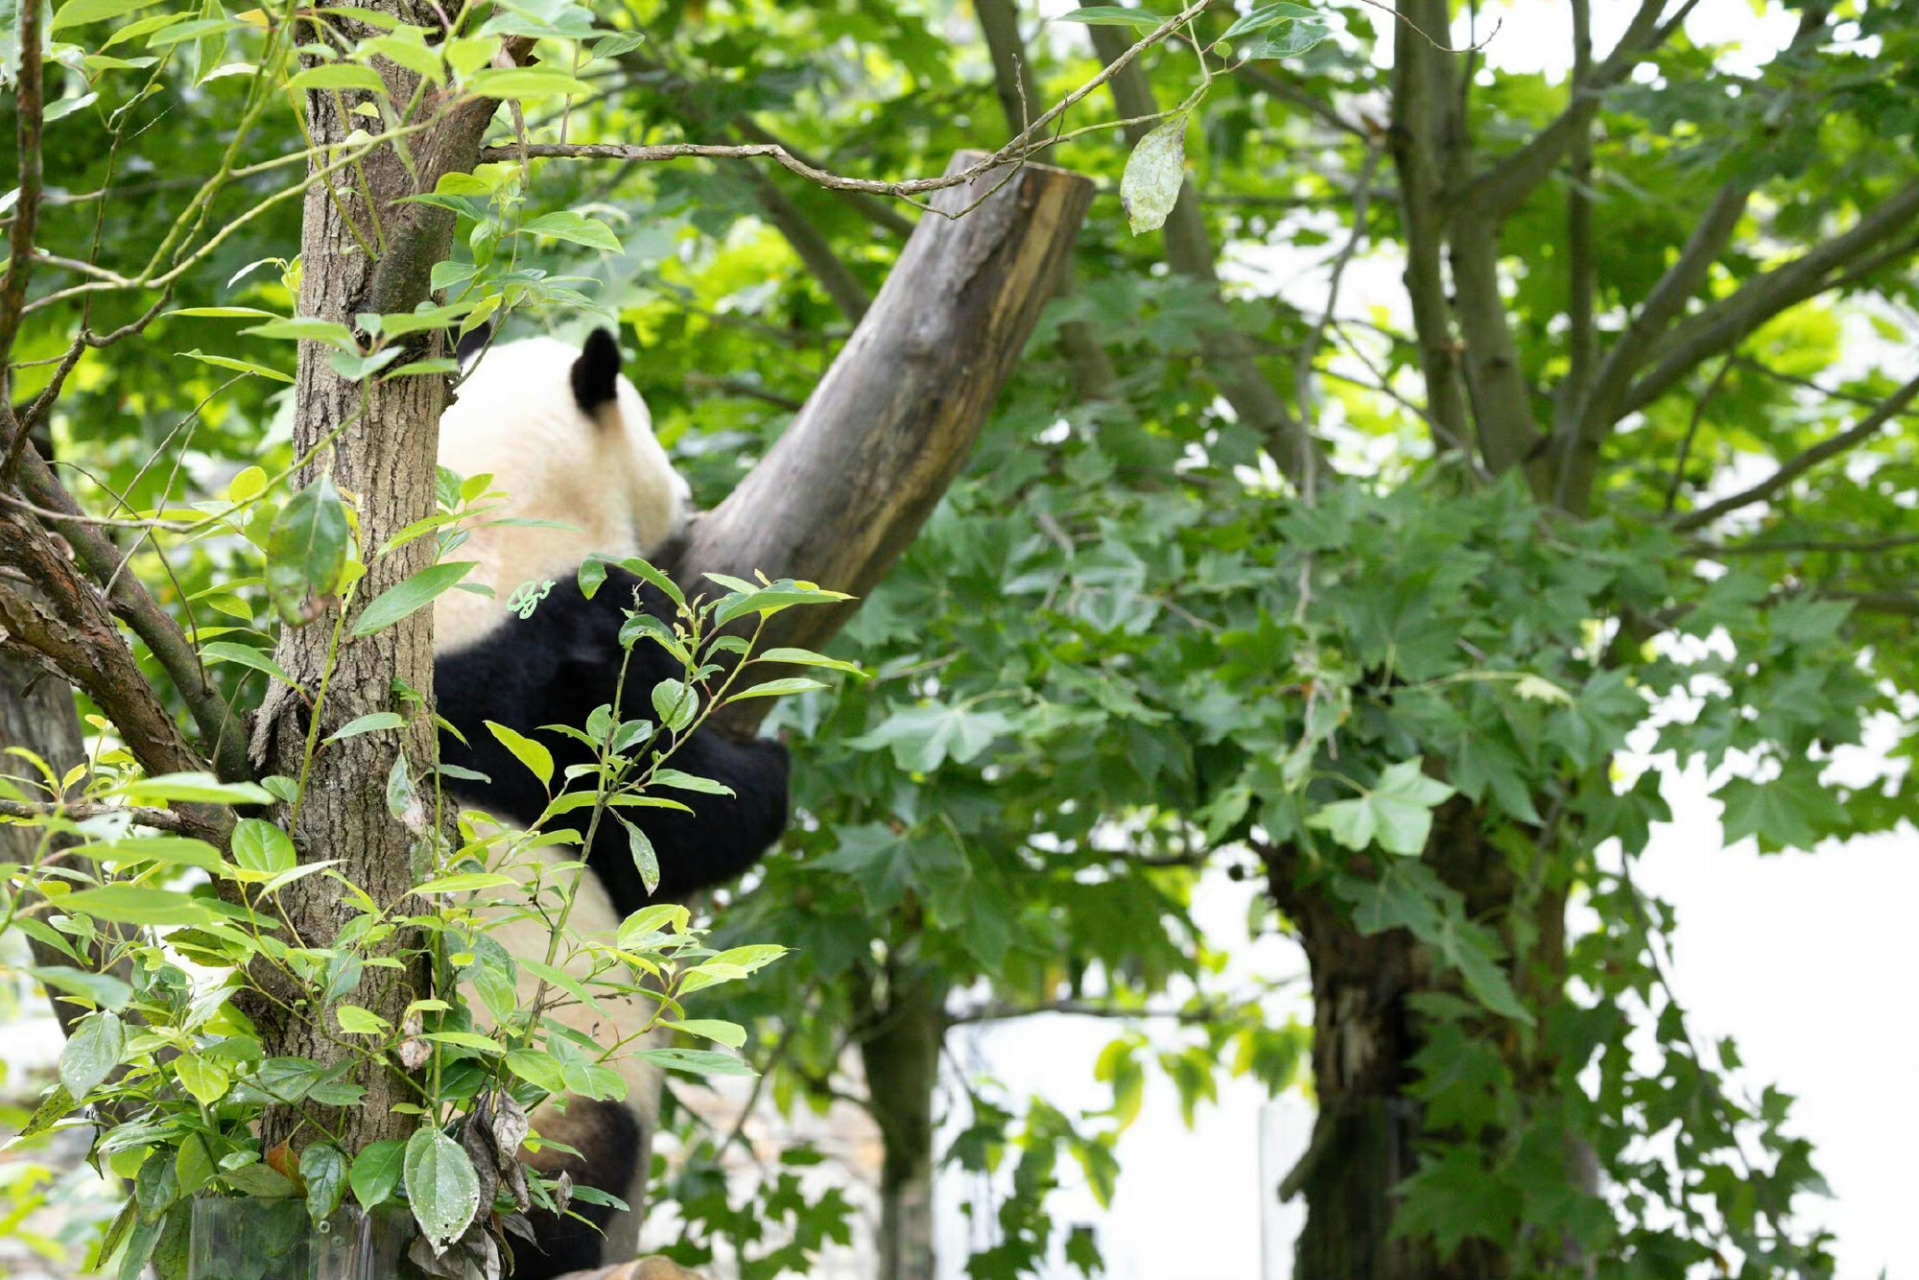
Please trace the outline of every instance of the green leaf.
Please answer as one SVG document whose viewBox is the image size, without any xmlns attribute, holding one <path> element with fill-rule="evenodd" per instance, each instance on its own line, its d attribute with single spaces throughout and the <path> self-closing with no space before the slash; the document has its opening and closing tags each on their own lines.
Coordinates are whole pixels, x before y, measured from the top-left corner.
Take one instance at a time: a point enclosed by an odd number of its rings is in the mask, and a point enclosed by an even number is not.
<svg viewBox="0 0 1919 1280">
<path fill-rule="evenodd" d="M 349 1175 L 349 1182 L 356 1199 L 363 1208 L 370 1209 L 389 1200 L 401 1181 L 406 1142 L 398 1140 L 388 1140 L 373 1143 L 364 1148 L 353 1161 Z"/>
<path fill-rule="evenodd" d="M 635 1051 L 632 1058 L 663 1068 L 698 1075 L 754 1076 L 758 1074 L 750 1065 L 736 1056 L 715 1051 L 667 1048 Z"/>
<path fill-rule="evenodd" d="M 294 377 L 274 369 L 229 357 L 204 353 L 198 349 L 175 354 L 212 366 L 263 377 L 290 385 L 296 381 Z"/>
<path fill-rule="evenodd" d="M 393 712 L 375 712 L 355 718 L 325 738 L 323 742 L 334 742 L 371 732 L 403 729 L 406 722 L 403 716 Z"/>
<path fill-rule="evenodd" d="M 384 92 L 386 86 L 380 75 L 370 67 L 349 63 L 325 63 L 302 70 L 288 79 L 285 88 L 296 91 L 323 90 L 353 90 Z"/>
<path fill-rule="evenodd" d="M 1313 9 L 1294 3 L 1270 3 L 1256 6 L 1248 13 L 1242 16 L 1218 38 L 1222 41 L 1231 41 L 1238 37 L 1257 33 L 1282 23 L 1298 20 L 1318 21 L 1318 16 Z"/>
<path fill-rule="evenodd" d="M 732 788 L 715 780 L 669 768 L 659 768 L 652 777 L 650 785 L 671 788 L 698 793 L 733 797 L 735 793 Z"/>
<path fill-rule="evenodd" d="M 616 58 L 642 46 L 645 42 L 645 34 L 638 32 L 624 32 L 602 38 L 593 45 L 590 56 L 594 59 L 605 59 Z"/>
<path fill-rule="evenodd" d="M 75 1102 L 85 1102 L 89 1094 L 106 1079 L 118 1065 L 124 1046 L 124 1026 L 119 1015 L 109 1010 L 102 1010 L 83 1019 L 63 1048 L 59 1060 L 59 1076 L 62 1085 Z"/>
<path fill-rule="evenodd" d="M 1761 782 L 1733 777 L 1714 795 L 1723 805 L 1723 840 L 1728 846 L 1749 836 L 1756 838 L 1762 851 L 1772 852 L 1784 849 L 1812 850 L 1822 839 L 1845 830 L 1845 811 L 1832 792 L 1819 783 L 1820 765 L 1795 760 L 1787 764 L 1776 778 Z"/>
<path fill-rule="evenodd" d="M 376 373 L 405 354 L 405 347 L 394 346 L 365 356 L 354 353 L 335 351 L 329 356 L 329 366 L 342 378 L 351 382 L 359 382 Z"/>
<path fill-rule="evenodd" d="M 162 775 L 133 781 L 114 788 L 113 794 L 133 805 L 144 805 L 174 802 L 222 805 L 271 804 L 274 798 L 264 788 L 252 783 L 223 783 L 210 774 L 195 772 Z"/>
<path fill-rule="evenodd" d="M 656 852 L 650 840 L 638 826 L 615 814 L 628 834 L 630 852 L 648 896 L 658 889 L 661 875 Z"/>
<path fill-rule="evenodd" d="M 744 1027 L 732 1022 L 717 1020 L 693 1020 L 681 1022 L 663 1022 L 665 1026 L 677 1031 L 715 1041 L 728 1047 L 737 1049 L 745 1043 L 746 1033 Z"/>
<path fill-rule="evenodd" d="M 782 647 L 775 647 L 755 654 L 753 661 L 832 669 L 863 676 L 867 673 L 858 663 L 828 657 L 806 649 Z"/>
<path fill-rule="evenodd" d="M 592 87 L 579 79 L 559 71 L 543 68 L 488 68 L 475 72 L 467 81 L 466 86 L 472 93 L 495 98 L 531 99 L 558 96 L 586 96 L 593 93 Z"/>
<path fill-rule="evenodd" d="M 390 1023 L 364 1008 L 350 1004 L 341 1004 L 334 1007 L 335 1016 L 342 1031 L 347 1034 L 362 1035 L 383 1035 L 392 1029 Z"/>
<path fill-rule="evenodd" d="M 66 895 L 58 900 L 58 909 L 65 913 L 125 924 L 154 926 L 205 925 L 219 922 L 220 917 L 200 900 L 182 892 L 126 885 L 111 885 Z"/>
<path fill-rule="evenodd" d="M 613 253 L 624 252 L 620 241 L 605 224 L 572 211 L 567 210 L 545 214 L 523 224 L 519 231 L 524 234 L 533 234 L 579 244 Z"/>
<path fill-rule="evenodd" d="M 692 724 L 698 713 L 698 698 L 696 693 L 679 679 L 668 678 L 657 683 L 651 691 L 651 702 L 662 725 L 675 732 L 682 731 Z"/>
<path fill-rule="evenodd" d="M 436 1250 L 444 1248 L 464 1232 L 479 1206 L 479 1183 L 474 1170 L 462 1146 L 431 1126 L 415 1132 L 407 1142 L 404 1159 L 404 1184 L 414 1217 Z"/>
<path fill-rule="evenodd" d="M 518 760 L 538 778 L 544 787 L 550 790 L 554 769 L 554 761 L 550 751 L 543 745 L 499 723 L 489 720 L 484 722 L 491 733 Z"/>
<path fill-rule="evenodd" d="M 158 0 L 71 0 L 54 12 L 49 34 L 56 34 L 69 28 L 120 16 L 149 6 Z"/>
<path fill-rule="evenodd" d="M 342 1204 L 348 1185 L 348 1160 L 338 1148 L 327 1142 L 317 1142 L 300 1153 L 299 1170 L 307 1191 L 307 1206 L 311 1221 L 317 1225 L 334 1214 Z"/>
<path fill-rule="evenodd" d="M 133 994 L 130 985 L 112 974 L 91 972 L 66 966 L 31 967 L 28 972 L 46 987 L 85 997 L 100 1008 L 115 1010 L 124 1008 Z M 14 920 L 15 925 L 24 924 L 24 920 Z"/>
<path fill-rule="evenodd" d="M 431 565 L 377 596 L 360 615 L 351 630 L 355 637 L 368 636 L 395 625 L 457 585 L 476 566 L 476 562 L 464 561 Z"/>
<path fill-rule="evenodd" d="M 1284 58 L 1306 52 L 1330 37 L 1333 31 L 1320 19 L 1315 17 L 1295 21 L 1284 30 L 1269 35 L 1241 49 L 1242 58 L 1249 61 Z"/>
<path fill-rule="evenodd" d="M 1363 850 L 1376 840 L 1387 852 L 1415 857 L 1422 852 L 1431 829 L 1433 808 L 1454 794 L 1454 788 L 1422 773 L 1420 759 L 1397 762 L 1383 771 L 1375 786 L 1357 799 L 1327 804 L 1306 820 L 1309 826 L 1328 831 L 1337 842 L 1350 849 Z"/>
<path fill-rule="evenodd" d="M 288 833 L 274 823 L 259 819 L 247 818 L 237 822 L 231 844 L 235 864 L 248 870 L 277 874 L 293 869 L 298 864 L 297 851 Z"/>
<path fill-rule="evenodd" d="M 230 1078 L 225 1070 L 213 1062 L 194 1054 L 183 1054 L 172 1063 L 174 1072 L 183 1088 L 202 1104 L 211 1105 L 225 1095 L 230 1085 Z"/>
<path fill-rule="evenodd" d="M 294 317 L 275 320 L 240 331 L 244 334 L 283 340 L 312 341 L 344 351 L 358 354 L 358 344 L 351 330 L 344 324 L 308 317 Z M 364 73 L 366 68 L 356 68 Z"/>
<path fill-rule="evenodd" d="M 684 932 L 691 915 L 683 905 L 672 903 L 663 903 L 642 908 L 623 920 L 617 932 L 616 945 L 622 949 L 631 949 L 642 940 L 665 930 L 670 923 L 676 931 Z"/>
<path fill-rule="evenodd" d="M 729 694 L 728 702 L 753 698 L 783 696 L 828 688 L 823 682 L 801 677 L 787 677 L 759 683 L 741 691 Z"/>
<path fill-rule="evenodd" d="M 338 587 L 352 542 L 352 530 L 342 497 L 329 476 L 322 475 L 290 498 L 275 519 L 268 538 L 265 574 L 269 594 L 282 619 L 294 626 L 305 619 L 301 608 L 309 594 L 319 597 L 330 596 Z"/>
<path fill-rule="evenodd" d="M 1107 5 L 1103 6 L 1087 6 L 1059 15 L 1057 20 L 1094 25 L 1130 27 L 1143 33 L 1153 32 L 1168 21 L 1171 15 L 1162 15 L 1139 9 Z"/>
<path fill-rule="evenodd" d="M 254 1163 L 227 1171 L 221 1175 L 223 1180 L 234 1189 L 248 1196 L 263 1199 L 283 1199 L 292 1195 L 294 1188 L 290 1180 L 264 1164 Z"/>
<path fill-rule="evenodd" d="M 210 663 L 229 662 L 263 672 L 289 686 L 297 687 L 296 682 L 264 651 L 254 646 L 224 641 L 213 641 L 202 646 L 201 655 L 203 662 Z"/>
<path fill-rule="evenodd" d="M 850 741 L 849 745 L 866 750 L 889 746 L 896 764 L 904 771 L 930 774 L 948 759 L 964 765 L 983 753 L 999 737 L 1013 730 L 1013 722 L 1001 712 L 978 712 L 968 707 L 931 703 L 896 711 L 873 730 Z"/>
<path fill-rule="evenodd" d="M 1152 130 L 1136 145 L 1127 161 L 1120 186 L 1120 196 L 1133 234 L 1137 235 L 1161 227 L 1179 199 L 1185 177 L 1184 141 L 1188 115 L 1181 113 Z"/>
<path fill-rule="evenodd" d="M 517 1077 L 552 1094 L 563 1094 L 566 1090 L 565 1074 L 559 1063 L 549 1054 L 526 1049 L 515 1049 L 506 1053 L 504 1060 L 507 1069 Z"/>
</svg>

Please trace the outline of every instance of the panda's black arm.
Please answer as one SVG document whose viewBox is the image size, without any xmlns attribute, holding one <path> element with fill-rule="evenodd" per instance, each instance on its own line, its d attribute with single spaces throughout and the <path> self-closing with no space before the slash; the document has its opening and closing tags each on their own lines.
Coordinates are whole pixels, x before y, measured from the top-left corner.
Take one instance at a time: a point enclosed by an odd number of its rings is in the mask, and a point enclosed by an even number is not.
<svg viewBox="0 0 1919 1280">
<path fill-rule="evenodd" d="M 591 763 L 594 755 L 576 739 L 538 730 L 545 724 L 583 725 L 596 707 L 612 703 L 623 657 L 617 636 L 640 580 L 617 569 L 590 602 L 570 574 L 527 619 L 514 619 L 480 641 L 436 660 L 436 682 L 440 714 L 468 738 L 466 746 L 442 734 L 443 760 L 488 775 L 488 784 L 449 779 L 454 795 L 524 826 L 537 821 L 548 803 L 547 790 L 484 726 L 490 719 L 545 744 L 554 755 L 556 784 L 570 765 Z M 678 771 L 711 779 L 733 790 L 732 797 L 663 790 L 658 795 L 686 804 L 693 812 L 647 807 L 621 810 L 653 844 L 661 875 L 658 891 L 648 898 L 623 826 L 603 818 L 586 858 L 623 915 L 650 901 L 673 900 L 728 881 L 750 868 L 779 837 L 787 818 L 788 763 L 785 748 L 771 741 L 735 741 L 709 728 L 677 746 L 669 764 Z M 647 709 L 654 684 L 684 673 L 666 652 L 642 638 L 632 653 L 622 707 Z M 557 821 L 586 835 L 592 811 L 582 808 Z"/>
</svg>

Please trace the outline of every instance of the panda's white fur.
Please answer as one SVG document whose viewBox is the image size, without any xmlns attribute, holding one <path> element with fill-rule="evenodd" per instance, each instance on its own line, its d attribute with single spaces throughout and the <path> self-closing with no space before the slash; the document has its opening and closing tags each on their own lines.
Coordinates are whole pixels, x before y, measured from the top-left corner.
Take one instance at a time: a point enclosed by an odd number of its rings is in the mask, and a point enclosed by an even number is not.
<svg viewBox="0 0 1919 1280">
<path fill-rule="evenodd" d="M 650 413 L 636 388 L 623 374 L 617 378 L 617 398 L 589 415 L 578 407 L 569 377 L 581 350 L 548 336 L 497 345 L 485 351 L 457 390 L 457 399 L 440 420 L 438 463 L 468 478 L 489 473 L 506 499 L 488 518 L 562 519 L 571 529 L 541 529 L 481 524 L 453 557 L 479 562 L 464 583 L 491 588 L 492 597 L 465 590 L 446 591 L 435 603 L 436 647 L 444 653 L 486 637 L 510 617 L 506 601 L 519 586 L 570 574 L 589 554 L 650 554 L 682 531 L 691 493 L 653 434 Z"/>
</svg>

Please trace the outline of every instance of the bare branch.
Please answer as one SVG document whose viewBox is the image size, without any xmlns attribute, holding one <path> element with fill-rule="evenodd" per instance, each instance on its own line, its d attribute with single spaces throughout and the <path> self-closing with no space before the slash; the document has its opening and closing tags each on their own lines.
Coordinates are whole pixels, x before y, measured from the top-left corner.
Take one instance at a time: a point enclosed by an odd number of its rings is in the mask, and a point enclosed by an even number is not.
<svg viewBox="0 0 1919 1280">
<path fill-rule="evenodd" d="M 844 191 L 837 193 L 846 205 L 868 221 L 903 239 L 912 233 L 914 223 L 892 207 L 863 193 Z M 742 115 L 731 120 L 731 127 L 747 141 L 782 147 L 802 162 L 817 168 L 824 168 L 823 164 L 804 150 L 786 141 L 760 125 L 750 117 Z"/>
<path fill-rule="evenodd" d="M 1897 390 L 1875 410 L 1854 426 L 1810 448 L 1780 466 L 1774 473 L 1750 487 L 1701 509 L 1689 513 L 1674 522 L 1674 528 L 1684 531 L 1700 528 L 1731 512 L 1763 501 L 1807 471 L 1867 441 L 1877 434 L 1893 419 L 1901 415 L 1919 393 L 1919 377 L 1915 377 Z"/>
<path fill-rule="evenodd" d="M 199 830 L 199 825 L 178 811 L 88 803 L 39 804 L 5 800 L 0 800 L 0 816 L 32 820 L 59 817 L 82 821 L 92 818 L 128 814 L 134 823 L 159 830 L 187 834 Z"/>
<path fill-rule="evenodd" d="M 1126 70 L 1140 54 L 1166 40 L 1209 6 L 1210 0 L 1197 0 L 1110 61 L 1100 72 L 1041 115 L 1007 145 L 981 158 L 966 170 L 947 173 L 939 177 L 891 181 L 844 177 L 805 162 L 780 144 L 662 144 L 647 146 L 616 144 L 565 145 L 539 144 L 527 147 L 493 147 L 482 150 L 479 162 L 516 161 L 524 154 L 536 158 L 601 158 L 653 163 L 688 158 L 727 159 L 767 158 L 828 189 L 908 199 L 970 184 L 986 173 L 1012 163 L 1020 163 L 1052 146 L 1055 140 L 1046 132 L 1063 115 L 1090 94 Z"/>
</svg>

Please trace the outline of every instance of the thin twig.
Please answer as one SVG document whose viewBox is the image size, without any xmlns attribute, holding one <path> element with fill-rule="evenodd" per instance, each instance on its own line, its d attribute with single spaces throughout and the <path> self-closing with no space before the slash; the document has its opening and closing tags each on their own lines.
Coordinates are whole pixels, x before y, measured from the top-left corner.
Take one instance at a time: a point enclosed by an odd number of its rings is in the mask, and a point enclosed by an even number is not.
<svg viewBox="0 0 1919 1280">
<path fill-rule="evenodd" d="M 1857 446 L 1880 432 L 1890 420 L 1901 415 L 1919 393 L 1919 377 L 1915 377 L 1897 390 L 1875 410 L 1853 427 L 1814 446 L 1784 463 L 1770 476 L 1742 491 L 1679 518 L 1673 526 L 1680 531 L 1689 531 L 1709 524 L 1726 514 L 1765 500 L 1790 482 L 1814 467 Z"/>
</svg>

